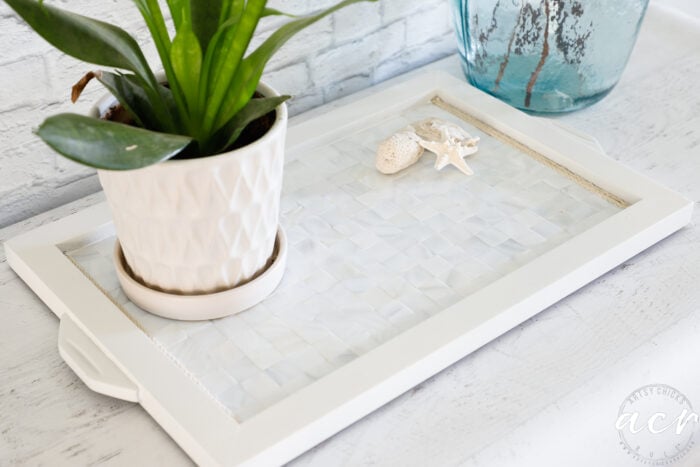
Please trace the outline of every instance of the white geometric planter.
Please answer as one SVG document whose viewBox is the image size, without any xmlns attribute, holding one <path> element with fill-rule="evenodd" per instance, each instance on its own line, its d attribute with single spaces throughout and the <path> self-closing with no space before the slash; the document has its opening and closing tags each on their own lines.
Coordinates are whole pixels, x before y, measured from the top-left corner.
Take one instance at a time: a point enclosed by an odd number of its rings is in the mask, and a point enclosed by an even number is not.
<svg viewBox="0 0 700 467">
<path fill-rule="evenodd" d="M 134 276 L 149 287 L 176 294 L 207 294 L 233 288 L 254 278 L 269 266 L 278 230 L 279 206 L 283 175 L 284 150 L 287 121 L 286 104 L 277 107 L 275 123 L 262 138 L 237 150 L 210 157 L 170 161 L 131 171 L 98 171 L 113 217 L 116 230 L 126 261 Z M 266 96 L 278 95 L 273 89 L 261 83 L 259 90 Z M 95 109 L 94 114 L 104 109 L 104 104 Z"/>
</svg>

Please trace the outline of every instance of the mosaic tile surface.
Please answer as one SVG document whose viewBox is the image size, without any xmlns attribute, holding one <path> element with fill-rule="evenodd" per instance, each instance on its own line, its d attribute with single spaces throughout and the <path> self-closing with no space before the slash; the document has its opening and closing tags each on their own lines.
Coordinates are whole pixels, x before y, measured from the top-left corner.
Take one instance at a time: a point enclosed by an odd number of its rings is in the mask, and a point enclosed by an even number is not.
<svg viewBox="0 0 700 467">
<path fill-rule="evenodd" d="M 281 217 L 290 245 L 287 270 L 281 286 L 266 301 L 242 314 L 214 321 L 189 323 L 172 321 L 148 314 L 128 301 L 121 291 L 111 261 L 113 238 L 67 253 L 150 336 L 240 421 L 245 421 L 267 407 L 352 360 L 619 211 L 617 207 L 546 166 L 478 130 L 428 102 L 405 111 L 403 115 L 379 123 L 315 150 L 287 155 Z M 427 153 L 419 163 L 394 176 L 381 175 L 373 168 L 376 143 L 408 123 L 427 117 L 438 117 L 456 122 L 481 139 L 479 152 L 467 160 L 476 174 L 469 178 L 449 166 L 439 173 L 432 168 L 434 157 Z"/>
</svg>

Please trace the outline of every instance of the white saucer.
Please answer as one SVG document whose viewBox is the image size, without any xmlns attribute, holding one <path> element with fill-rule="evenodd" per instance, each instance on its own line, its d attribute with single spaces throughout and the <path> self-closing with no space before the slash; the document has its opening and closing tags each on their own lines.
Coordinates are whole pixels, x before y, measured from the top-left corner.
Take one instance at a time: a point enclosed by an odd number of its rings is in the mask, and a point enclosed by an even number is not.
<svg viewBox="0 0 700 467">
<path fill-rule="evenodd" d="M 114 261 L 119 281 L 126 295 L 134 304 L 147 311 L 166 318 L 191 321 L 215 319 L 238 313 L 256 305 L 272 293 L 281 281 L 285 270 L 287 251 L 287 238 L 281 226 L 277 234 L 272 264 L 261 274 L 253 280 L 235 288 L 209 294 L 191 295 L 182 295 L 165 292 L 149 288 L 136 280 L 128 272 L 119 242 L 115 242 Z"/>
</svg>

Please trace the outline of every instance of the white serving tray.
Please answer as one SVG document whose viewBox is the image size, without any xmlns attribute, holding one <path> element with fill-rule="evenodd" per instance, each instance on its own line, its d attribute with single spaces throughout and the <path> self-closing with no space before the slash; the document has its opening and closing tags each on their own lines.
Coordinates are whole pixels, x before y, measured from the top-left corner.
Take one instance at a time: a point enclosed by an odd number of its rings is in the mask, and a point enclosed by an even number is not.
<svg viewBox="0 0 700 467">
<path fill-rule="evenodd" d="M 10 265 L 60 318 L 59 351 L 67 363 L 95 391 L 141 404 L 199 465 L 266 465 L 286 462 L 690 222 L 692 202 L 609 159 L 596 146 L 541 119 L 532 118 L 446 74 L 432 72 L 399 83 L 313 118 L 291 120 L 281 218 L 289 239 L 288 267 L 282 284 L 265 302 L 241 314 L 214 321 L 177 323 L 138 310 L 120 291 L 111 261 L 114 234 L 107 206 L 103 203 L 10 240 L 5 246 Z M 450 168 L 434 172 L 429 155 L 407 170 L 390 177 L 373 170 L 375 144 L 408 123 L 428 116 L 453 120 L 482 138 L 479 152 L 468 161 L 477 174 L 469 178 Z"/>
</svg>

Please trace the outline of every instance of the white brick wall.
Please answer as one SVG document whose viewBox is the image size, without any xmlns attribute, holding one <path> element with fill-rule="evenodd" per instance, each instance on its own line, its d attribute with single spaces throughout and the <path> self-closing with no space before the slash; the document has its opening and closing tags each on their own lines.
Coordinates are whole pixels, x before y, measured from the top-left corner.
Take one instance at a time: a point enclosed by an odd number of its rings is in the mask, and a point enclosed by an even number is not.
<svg viewBox="0 0 700 467">
<path fill-rule="evenodd" d="M 264 79 L 280 91 L 295 96 L 290 105 L 291 114 L 295 114 L 359 90 L 454 52 L 455 48 L 448 8 L 448 0 L 379 0 L 378 3 L 358 4 L 341 11 L 309 28 L 290 41 L 269 63 Z M 0 157 L 0 227 L 7 225 L 96 191 L 100 189 L 94 172 L 56 155 L 31 132 L 46 116 L 61 112 L 86 112 L 95 98 L 104 92 L 99 85 L 90 85 L 79 102 L 74 105 L 69 102 L 70 86 L 92 68 L 58 52 L 40 38 L 18 19 L 5 3 L 0 3 Z M 131 0 L 52 0 L 54 4 L 119 25 L 134 35 L 141 44 L 154 67 L 159 67 L 156 52 L 149 45 L 147 31 Z M 337 0 L 270 0 L 270 6 L 299 14 L 334 4 Z M 264 39 L 279 22 L 280 18 L 270 18 L 262 26 L 255 43 Z"/>
</svg>

